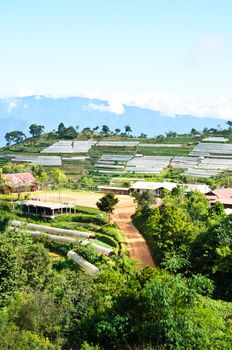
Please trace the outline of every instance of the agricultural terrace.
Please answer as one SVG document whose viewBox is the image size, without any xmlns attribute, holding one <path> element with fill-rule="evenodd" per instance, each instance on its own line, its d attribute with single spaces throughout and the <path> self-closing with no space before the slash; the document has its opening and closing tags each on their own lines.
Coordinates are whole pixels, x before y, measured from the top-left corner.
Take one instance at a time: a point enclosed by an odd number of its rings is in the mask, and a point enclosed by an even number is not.
<svg viewBox="0 0 232 350">
<path fill-rule="evenodd" d="M 88 192 L 80 191 L 80 192 L 64 190 L 62 191 L 47 191 L 28 193 L 23 194 L 20 196 L 44 202 L 64 202 L 76 205 L 77 214 L 70 214 L 60 215 L 56 217 L 52 221 L 45 218 L 37 217 L 25 213 L 21 215 L 20 212 L 15 216 L 15 220 L 25 221 L 42 225 L 48 225 L 60 229 L 76 230 L 79 232 L 86 232 L 94 235 L 96 239 L 89 241 L 94 248 L 94 244 L 102 245 L 107 244 L 106 248 L 116 248 L 120 247 L 120 251 L 123 255 L 127 250 L 122 233 L 117 228 L 121 229 L 124 234 L 130 256 L 140 265 L 144 266 L 149 265 L 154 266 L 147 244 L 142 236 L 132 224 L 131 217 L 134 213 L 136 209 L 136 204 L 131 196 L 118 195 L 119 202 L 111 219 L 111 224 L 114 223 L 116 228 L 108 227 L 108 214 L 102 213 L 97 209 L 96 202 L 104 195 L 100 193 Z M 65 237 L 60 240 L 58 236 L 54 236 L 55 242 L 66 243 L 75 243 L 73 236 L 66 232 Z M 16 195 L 11 195 L 11 199 L 17 199 Z M 40 226 L 38 231 L 45 231 Z M 37 232 L 35 237 L 40 237 Z M 47 236 L 52 240 L 53 236 Z M 59 231 L 54 234 L 60 234 Z M 108 240 L 105 236 L 109 236 Z M 114 241 L 116 238 L 116 244 Z"/>
<path fill-rule="evenodd" d="M 83 188 L 96 189 L 98 185 L 103 185 L 108 184 L 113 176 L 145 176 L 165 176 L 168 169 L 176 170 L 178 174 L 191 179 L 202 179 L 210 177 L 214 177 L 226 171 L 231 171 L 232 167 L 232 145 L 228 142 L 229 138 L 211 136 L 203 138 L 203 136 L 183 135 L 178 135 L 175 137 L 168 137 L 148 139 L 125 138 L 125 139 L 115 136 L 102 138 L 101 140 L 95 139 L 85 140 L 81 139 L 73 140 L 65 140 L 49 139 L 42 135 L 41 141 L 37 140 L 30 140 L 4 149 L 0 159 L 3 164 L 8 161 L 21 164 L 25 163 L 33 165 L 41 165 L 49 171 L 52 167 L 59 167 L 64 171 L 71 183 L 76 183 L 76 188 Z M 37 153 L 32 154 L 21 151 L 22 147 L 25 149 L 32 150 L 37 146 Z M 86 176 L 89 176 L 90 180 L 86 182 Z M 12 153 L 12 151 L 17 149 L 17 153 Z M 49 145 L 43 148 L 42 145 Z"/>
<path fill-rule="evenodd" d="M 28 213 L 20 203 L 25 203 L 17 201 L 18 195 L 0 195 L 1 207 L 1 214 L 6 210 L 11 212 L 11 222 L 12 226 L 19 226 L 27 229 L 34 239 L 42 240 L 45 245 L 51 252 L 59 255 L 65 258 L 69 250 L 72 249 L 85 259 L 90 260 L 90 262 L 100 267 L 103 262 L 111 264 L 111 257 L 104 258 L 101 256 L 112 255 L 127 256 L 127 245 L 122 231 L 114 224 L 109 222 L 109 215 L 101 211 L 96 207 L 96 203 L 103 195 L 90 192 L 58 191 L 60 192 L 51 191 L 45 192 L 24 193 L 20 194 L 21 200 L 31 198 L 33 202 L 44 203 L 43 200 L 50 205 L 64 202 L 74 203 L 75 207 L 75 212 L 58 215 L 52 219 L 47 217 L 38 216 Z"/>
</svg>

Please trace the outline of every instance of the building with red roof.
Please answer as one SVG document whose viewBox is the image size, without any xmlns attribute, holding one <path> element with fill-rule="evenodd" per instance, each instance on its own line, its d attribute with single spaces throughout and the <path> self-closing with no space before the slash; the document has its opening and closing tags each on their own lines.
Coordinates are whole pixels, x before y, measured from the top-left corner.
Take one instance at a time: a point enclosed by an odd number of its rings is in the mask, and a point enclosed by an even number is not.
<svg viewBox="0 0 232 350">
<path fill-rule="evenodd" d="M 36 181 L 34 177 L 31 173 L 27 172 L 28 173 L 2 174 L 2 178 L 4 182 L 4 193 L 6 194 L 13 193 L 17 193 L 33 191 L 37 190 L 37 186 Z"/>
<path fill-rule="evenodd" d="M 213 204 L 218 201 L 222 203 L 223 204 L 225 208 L 232 208 L 232 188 L 223 188 L 221 189 L 216 189 L 206 193 L 206 197 L 210 200 L 211 204 Z"/>
</svg>

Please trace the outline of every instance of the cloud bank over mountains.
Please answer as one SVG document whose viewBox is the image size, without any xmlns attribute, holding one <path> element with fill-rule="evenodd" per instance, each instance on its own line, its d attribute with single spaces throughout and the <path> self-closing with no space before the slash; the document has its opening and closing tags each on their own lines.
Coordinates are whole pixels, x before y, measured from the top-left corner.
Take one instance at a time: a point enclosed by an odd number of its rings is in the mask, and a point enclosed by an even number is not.
<svg viewBox="0 0 232 350">
<path fill-rule="evenodd" d="M 124 105 L 132 106 L 160 112 L 161 116 L 167 116 L 174 117 L 177 115 L 193 115 L 196 117 L 203 118 L 207 117 L 227 120 L 232 118 L 232 99 L 222 96 L 212 99 L 201 98 L 193 96 L 186 96 L 158 94 L 144 94 L 136 96 L 124 95 L 104 95 L 100 94 L 93 97 L 109 101 L 108 102 L 108 106 L 90 104 L 88 109 L 98 110 L 104 112 L 109 112 L 117 114 L 124 114 Z"/>
<path fill-rule="evenodd" d="M 129 106 L 138 107 L 144 109 L 148 109 L 152 111 L 159 111 L 161 116 L 175 117 L 177 115 L 192 115 L 199 118 L 213 118 L 227 120 L 232 119 L 232 98 L 223 96 L 203 98 L 204 97 L 190 96 L 184 96 L 172 94 L 148 93 L 136 95 L 122 94 L 106 94 L 99 92 L 90 93 L 83 94 L 79 94 L 82 98 L 86 98 L 91 100 L 89 104 L 83 106 L 83 109 L 116 114 L 117 115 L 123 115 L 125 111 L 125 106 Z M 16 97 L 10 97 L 2 99 L 6 102 L 6 108 L 9 113 L 17 107 L 19 97 L 26 98 L 19 93 Z M 75 96 L 71 94 L 61 93 L 59 94 L 48 94 L 44 95 L 38 94 L 33 94 L 38 101 L 43 96 L 52 99 L 66 99 Z M 104 103 L 93 103 L 92 100 L 97 100 L 95 99 L 105 101 Z M 24 108 L 29 107 L 25 103 Z"/>
<path fill-rule="evenodd" d="M 112 130 L 119 129 L 124 130 L 125 125 L 129 124 L 131 127 L 135 136 L 144 133 L 151 137 L 156 135 L 163 134 L 171 130 L 181 133 L 189 132 L 193 128 L 201 131 L 204 127 L 213 128 L 220 126 L 225 128 L 230 112 L 231 106 L 227 106 L 228 101 L 222 98 L 221 101 L 213 101 L 211 106 L 203 103 L 196 106 L 194 110 L 190 108 L 190 104 L 196 101 L 189 99 L 183 104 L 181 99 L 166 100 L 165 96 L 152 94 L 137 97 L 125 96 L 108 96 L 105 100 L 96 98 L 78 97 L 62 97 L 52 96 L 48 97 L 39 95 L 33 96 L 8 98 L 0 99 L 0 146 L 5 144 L 4 136 L 8 131 L 20 130 L 28 135 L 28 127 L 34 123 L 45 126 L 45 131 L 57 130 L 58 125 L 62 122 L 67 126 L 71 125 L 75 127 L 78 125 L 80 130 L 85 127 L 90 127 L 101 126 L 105 124 Z M 218 118 L 216 114 L 212 115 L 209 111 L 217 104 L 223 118 Z M 204 117 L 203 109 L 208 116 L 210 117 Z M 190 111 L 196 112 L 190 115 Z M 228 118 L 224 118 L 225 114 Z"/>
</svg>

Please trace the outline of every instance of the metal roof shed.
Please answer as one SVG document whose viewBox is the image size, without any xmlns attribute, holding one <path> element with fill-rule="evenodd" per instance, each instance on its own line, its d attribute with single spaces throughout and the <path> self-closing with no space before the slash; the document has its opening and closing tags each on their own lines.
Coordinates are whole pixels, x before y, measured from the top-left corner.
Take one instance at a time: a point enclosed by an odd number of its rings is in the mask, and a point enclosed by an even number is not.
<svg viewBox="0 0 232 350">
<path fill-rule="evenodd" d="M 31 200 L 24 200 L 26 201 L 21 201 L 15 202 L 18 204 L 29 214 L 52 218 L 59 214 L 64 214 L 71 213 L 75 211 L 75 205 L 66 203 L 62 203 L 46 202 Z"/>
</svg>

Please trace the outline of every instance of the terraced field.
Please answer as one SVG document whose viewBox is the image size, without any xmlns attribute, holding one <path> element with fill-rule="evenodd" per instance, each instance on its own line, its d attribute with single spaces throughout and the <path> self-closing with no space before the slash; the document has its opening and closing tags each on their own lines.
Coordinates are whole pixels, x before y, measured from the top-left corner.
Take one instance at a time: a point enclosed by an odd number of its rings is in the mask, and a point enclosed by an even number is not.
<svg viewBox="0 0 232 350">
<path fill-rule="evenodd" d="M 61 140 L 57 142 L 42 150 L 41 153 L 49 154 L 53 153 L 54 154 L 67 154 L 88 153 L 92 146 L 96 145 L 96 141 L 69 141 Z"/>
</svg>

